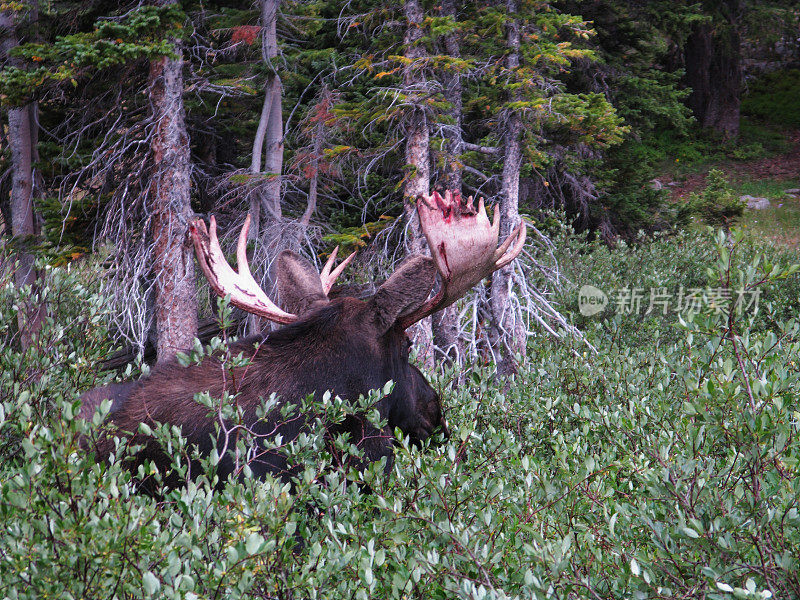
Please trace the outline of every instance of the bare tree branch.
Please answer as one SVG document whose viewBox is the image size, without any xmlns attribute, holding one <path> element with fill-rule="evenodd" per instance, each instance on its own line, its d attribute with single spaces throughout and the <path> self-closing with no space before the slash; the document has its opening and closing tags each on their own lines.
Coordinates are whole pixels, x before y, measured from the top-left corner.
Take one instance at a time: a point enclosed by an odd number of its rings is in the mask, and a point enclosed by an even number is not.
<svg viewBox="0 0 800 600">
<path fill-rule="evenodd" d="M 492 155 L 499 155 L 502 151 L 502 149 L 498 147 L 492 147 L 479 145 L 467 142 L 462 142 L 463 150 L 478 152 L 483 154 Z"/>
</svg>

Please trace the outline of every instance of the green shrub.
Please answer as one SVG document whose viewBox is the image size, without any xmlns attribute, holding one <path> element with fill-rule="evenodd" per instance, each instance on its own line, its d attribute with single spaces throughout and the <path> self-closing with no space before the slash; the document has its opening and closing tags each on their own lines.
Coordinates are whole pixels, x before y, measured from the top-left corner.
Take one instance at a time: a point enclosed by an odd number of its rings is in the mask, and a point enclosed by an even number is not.
<svg viewBox="0 0 800 600">
<path fill-rule="evenodd" d="M 791 69 L 766 73 L 748 84 L 748 89 L 742 99 L 741 110 L 742 114 L 779 127 L 790 128 L 800 127 L 800 69 Z"/>
<path fill-rule="evenodd" d="M 670 235 L 658 234 L 653 237 L 643 236 L 631 243 L 619 242 L 613 247 L 598 241 L 587 242 L 584 236 L 551 227 L 558 262 L 561 266 L 564 283 L 554 294 L 554 300 L 577 327 L 588 334 L 602 336 L 601 345 L 610 343 L 632 347 L 650 347 L 652 343 L 677 342 L 684 333 L 674 326 L 678 312 L 677 302 L 680 291 L 703 290 L 715 286 L 708 273 L 709 265 L 713 263 L 716 251 L 713 239 L 706 230 L 688 229 Z M 800 277 L 795 276 L 778 282 L 764 282 L 760 299 L 762 308 L 756 316 L 756 328 L 776 331 L 779 323 L 795 317 L 800 309 Z M 757 260 L 775 264 L 798 261 L 797 254 L 778 245 L 766 243 L 757 237 L 745 236 L 737 245 L 740 260 L 745 263 Z M 608 307 L 599 315 L 585 316 L 580 313 L 578 302 L 580 287 L 591 284 L 605 292 L 609 300 Z M 657 305 L 650 311 L 650 294 L 658 290 L 667 290 L 673 297 L 666 313 Z M 639 310 L 634 310 L 631 301 L 623 304 L 621 293 L 625 290 L 640 290 Z"/>
<path fill-rule="evenodd" d="M 761 143 L 755 142 L 757 143 L 745 144 L 738 144 L 732 147 L 729 153 L 730 157 L 735 160 L 750 160 L 764 157 L 767 153 L 764 147 Z"/>
<path fill-rule="evenodd" d="M 694 192 L 690 194 L 689 198 L 679 209 L 680 219 L 683 223 L 695 216 L 704 223 L 714 226 L 721 226 L 728 228 L 738 219 L 742 216 L 745 206 L 729 185 L 724 173 L 717 169 L 711 169 L 708 174 L 706 187 L 700 192 Z"/>
<path fill-rule="evenodd" d="M 582 323 L 595 352 L 578 340 L 530 339 L 527 365 L 504 391 L 489 368 L 467 368 L 460 386 L 453 369 L 434 373 L 433 383 L 442 393 L 451 428 L 451 440 L 440 446 L 414 450 L 401 438 L 390 477 L 384 478 L 380 463 L 363 472 L 332 469 L 317 425 L 286 449 L 302 467 L 293 485 L 243 478 L 213 492 L 213 459 L 193 482 L 155 499 L 135 492 L 137 477 L 148 475 L 146 466 L 135 476 L 121 469 L 121 453 L 102 466 L 79 448 L 79 436 L 98 427 L 75 419 L 77 390 L 90 383 L 70 366 L 81 358 L 59 361 L 38 388 L 21 378 L 3 388 L 0 437 L 19 440 L 0 465 L 0 595 L 11 598 L 150 597 L 403 598 L 657 598 L 762 599 L 800 597 L 800 520 L 796 500 L 800 484 L 800 411 L 796 391 L 800 382 L 800 325 L 763 316 L 763 312 L 798 312 L 795 267 L 778 266 L 775 252 L 740 235 L 690 233 L 611 249 L 564 234 L 561 252 L 574 287 L 583 276 L 599 286 L 635 281 L 764 291 L 759 310 L 735 311 L 706 295 L 697 310 L 664 316 L 604 315 Z M 98 337 L 59 341 L 58 352 L 76 342 L 93 361 L 101 355 Z M 154 432 L 173 448 L 177 466 L 190 451 L 173 431 Z M 69 322 L 83 322 L 99 301 L 63 309 Z M 0 289 L 0 307 L 18 292 L 7 284 Z M 18 358 L 41 373 L 40 355 Z M 334 401 L 324 411 L 352 410 Z M 54 269 L 53 280 L 67 275 Z"/>
</svg>

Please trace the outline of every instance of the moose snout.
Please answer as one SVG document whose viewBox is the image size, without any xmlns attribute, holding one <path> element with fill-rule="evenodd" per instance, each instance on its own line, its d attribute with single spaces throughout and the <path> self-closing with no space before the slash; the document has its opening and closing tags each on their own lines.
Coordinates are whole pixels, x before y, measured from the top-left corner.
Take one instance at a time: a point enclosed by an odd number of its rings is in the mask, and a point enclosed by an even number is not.
<svg viewBox="0 0 800 600">
<path fill-rule="evenodd" d="M 425 440 L 437 434 L 442 434 L 442 441 L 445 442 L 450 439 L 450 431 L 446 420 L 443 415 L 434 425 L 426 422 L 423 428 L 424 434 L 420 438 L 421 440 Z"/>
</svg>

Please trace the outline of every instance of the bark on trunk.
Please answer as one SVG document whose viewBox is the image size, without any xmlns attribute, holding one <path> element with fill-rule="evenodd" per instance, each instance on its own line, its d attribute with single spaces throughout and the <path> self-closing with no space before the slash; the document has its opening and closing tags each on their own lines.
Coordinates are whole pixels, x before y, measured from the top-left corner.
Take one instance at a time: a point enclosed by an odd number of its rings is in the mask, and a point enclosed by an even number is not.
<svg viewBox="0 0 800 600">
<path fill-rule="evenodd" d="M 35 268 L 35 256 L 24 249 L 37 234 L 36 219 L 34 208 L 34 178 L 33 165 L 37 159 L 38 126 L 36 103 L 30 103 L 21 107 L 8 109 L 8 140 L 11 152 L 12 176 L 9 205 L 11 220 L 11 233 L 20 249 L 16 256 L 17 266 L 14 274 L 16 287 L 30 286 L 35 293 L 39 276 Z M 17 315 L 21 346 L 24 350 L 32 346 L 45 316 L 44 306 L 34 300 L 25 306 Z M 0 11 L 0 28 L 3 32 L 3 53 L 10 65 L 19 66 L 19 60 L 7 55 L 19 42 L 15 27 L 20 16 L 31 22 L 36 16 L 35 6 L 24 16 L 11 9 Z"/>
<path fill-rule="evenodd" d="M 729 0 L 723 3 L 726 22 L 724 26 L 716 27 L 710 23 L 696 24 L 686 42 L 684 50 L 686 73 L 686 83 L 692 90 L 687 103 L 701 127 L 713 129 L 728 139 L 737 138 L 739 131 L 741 84 L 742 74 L 740 40 L 738 21 L 741 15 L 741 0 Z"/>
<path fill-rule="evenodd" d="M 31 103 L 8 111 L 9 133 L 12 161 L 12 184 L 10 205 L 12 222 L 12 234 L 21 249 L 16 256 L 17 266 L 15 273 L 15 283 L 17 287 L 30 286 L 34 294 L 38 288 L 39 274 L 35 268 L 35 255 L 23 249 L 32 243 L 37 234 L 36 219 L 34 208 L 34 191 L 33 164 L 36 160 L 36 137 L 35 105 Z M 35 297 L 17 315 L 21 346 L 24 350 L 32 346 L 45 318 L 45 308 Z"/>
<path fill-rule="evenodd" d="M 250 200 L 251 228 L 249 234 L 250 240 L 262 240 L 262 221 L 267 225 L 265 244 L 267 245 L 269 257 L 277 254 L 280 234 L 280 222 L 282 218 L 281 200 L 283 151 L 282 82 L 277 72 L 271 70 L 264 87 L 264 101 L 253 145 L 250 172 L 255 175 L 267 173 L 269 178 L 262 185 L 258 185 Z M 268 68 L 273 69 L 272 60 L 277 57 L 277 15 L 281 0 L 260 0 L 262 35 L 262 57 Z M 246 330 L 250 333 L 254 333 L 272 325 L 255 315 L 248 315 Z M 271 282 L 265 287 L 271 290 L 273 278 L 268 276 Z M 262 172 L 262 153 L 264 162 Z"/>
<path fill-rule="evenodd" d="M 251 201 L 251 213 L 254 221 L 250 237 L 257 237 L 259 217 L 263 207 L 265 217 L 272 219 L 280 219 L 282 215 L 280 200 L 281 183 L 280 179 L 283 159 L 282 85 L 278 72 L 272 71 L 265 83 L 265 95 L 260 118 L 253 145 L 250 171 L 254 174 L 261 173 L 262 152 L 264 156 L 264 172 L 275 175 Z M 276 23 L 280 0 L 261 0 L 262 46 L 263 60 L 271 67 L 271 62 L 277 55 L 277 34 Z"/>
<path fill-rule="evenodd" d="M 430 183 L 429 131 L 425 111 L 415 107 L 408 116 L 406 123 L 406 136 L 405 159 L 407 171 L 404 184 L 404 210 L 407 226 L 407 237 L 410 254 L 427 254 L 427 244 L 422 232 L 414 201 L 419 195 L 429 193 Z M 423 12 L 419 0 L 406 0 L 404 9 L 407 21 L 404 43 L 406 48 L 405 56 L 412 61 L 406 68 L 404 74 L 404 84 L 408 95 L 413 97 L 422 83 L 418 65 L 414 62 L 423 56 L 426 50 L 418 43 L 422 35 Z M 408 330 L 418 350 L 418 354 L 427 368 L 433 367 L 433 339 L 431 318 L 427 317 Z"/>
<path fill-rule="evenodd" d="M 272 103 L 267 130 L 265 156 L 265 172 L 272 174 L 266 186 L 263 206 L 269 218 L 276 221 L 281 220 L 282 214 L 280 199 L 281 195 L 281 180 L 283 157 L 282 87 L 281 81 L 277 74 L 272 77 L 270 96 Z"/>
<path fill-rule="evenodd" d="M 443 79 L 445 100 L 450 104 L 449 115 L 454 123 L 446 131 L 446 154 L 445 181 L 447 189 L 461 190 L 463 167 L 460 156 L 463 151 L 462 126 L 462 113 L 463 109 L 461 73 L 456 70 L 444 72 Z M 433 340 L 436 350 L 436 359 L 451 362 L 457 360 L 463 355 L 459 337 L 459 317 L 457 307 L 452 305 L 432 315 L 432 328 Z M 448 55 L 455 58 L 460 58 L 459 33 L 455 32 L 445 36 L 445 47 Z M 444 0 L 442 4 L 442 14 L 457 19 L 457 13 L 454 0 Z"/>
<path fill-rule="evenodd" d="M 445 176 L 447 189 L 461 190 L 463 170 L 461 155 L 463 151 L 462 123 L 463 117 L 463 89 L 460 72 L 456 70 L 444 72 L 443 79 L 445 100 L 450 104 L 449 115 L 454 123 L 446 129 L 446 139 L 447 163 Z M 448 57 L 460 58 L 460 48 L 458 31 L 445 36 L 445 45 Z M 450 17 L 457 20 L 457 13 L 454 0 L 443 0 L 442 9 L 443 16 Z"/>
<path fill-rule="evenodd" d="M 493 273 L 491 288 L 492 334 L 496 350 L 501 355 L 497 370 L 502 374 L 513 374 L 517 369 L 515 354 L 524 354 L 525 346 L 525 331 L 521 312 L 512 300 L 512 292 L 514 262 Z M 518 209 L 520 172 L 522 160 L 521 143 L 522 122 L 519 115 L 510 110 L 505 116 L 503 129 L 504 161 L 502 174 L 500 202 L 497 208 L 501 213 L 500 239 L 505 239 L 520 221 Z M 508 22 L 506 67 L 511 71 L 519 67 L 520 30 L 518 22 L 513 19 Z M 516 0 L 507 0 L 506 7 L 510 16 L 516 15 L 518 9 Z"/>
<path fill-rule="evenodd" d="M 168 359 L 177 353 L 190 348 L 197 331 L 197 308 L 196 285 L 193 253 L 188 238 L 188 226 L 193 216 L 190 201 L 190 153 L 182 94 L 183 90 L 182 51 L 178 40 L 173 40 L 175 58 L 164 57 L 151 61 L 149 77 L 149 88 L 152 117 L 156 127 L 151 144 L 154 171 L 150 186 L 150 193 L 153 204 L 152 235 L 154 240 L 155 305 L 157 334 L 157 354 L 159 363 Z"/>
</svg>

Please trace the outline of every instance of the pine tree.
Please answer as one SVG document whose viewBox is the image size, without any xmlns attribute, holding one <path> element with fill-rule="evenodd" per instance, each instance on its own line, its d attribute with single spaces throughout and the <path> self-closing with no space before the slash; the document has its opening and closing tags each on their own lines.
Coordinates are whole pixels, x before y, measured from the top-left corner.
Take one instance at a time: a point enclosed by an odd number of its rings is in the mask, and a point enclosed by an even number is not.
<svg viewBox="0 0 800 600">
<path fill-rule="evenodd" d="M 197 331 L 197 299 L 193 250 L 188 242 L 188 228 L 194 216 L 190 203 L 190 181 L 189 138 L 186 130 L 183 100 L 183 53 L 179 39 L 173 36 L 169 41 L 172 47 L 170 54 L 151 60 L 148 85 L 151 116 L 155 130 L 150 143 L 153 167 L 149 188 L 153 250 L 153 276 L 155 280 L 155 311 L 157 331 L 157 354 L 159 362 L 171 358 L 179 351 L 189 350 Z M 177 5 L 177 0 L 163 0 L 162 6 Z"/>
<path fill-rule="evenodd" d="M 39 39 L 20 45 L 0 73 L 4 105 L 15 108 L 38 102 L 38 119 L 48 137 L 38 144 L 44 151 L 37 166 L 42 177 L 45 250 L 52 261 L 61 261 L 76 253 L 76 247 L 111 240 L 117 245 L 109 260 L 117 267 L 109 270 L 112 295 L 118 309 L 114 314 L 121 334 L 141 339 L 147 335 L 154 304 L 148 304 L 158 290 L 163 309 L 159 326 L 163 357 L 190 345 L 195 332 L 194 284 L 179 290 L 181 282 L 194 277 L 193 257 L 185 252 L 185 232 L 191 212 L 189 200 L 188 137 L 179 131 L 182 118 L 182 68 L 171 65 L 186 16 L 174 2 L 154 6 L 129 7 L 57 3 L 46 6 Z M 121 18 L 96 20 L 109 9 L 123 11 Z M 76 225 L 97 233 L 94 241 L 75 229 Z M 59 246 L 68 240 L 76 245 L 65 248 L 66 258 Z M 189 309 L 181 312 L 184 301 L 191 303 Z"/>
<path fill-rule="evenodd" d="M 684 54 L 687 84 L 691 90 L 687 103 L 701 127 L 712 129 L 727 138 L 737 138 L 739 131 L 742 76 L 741 55 L 741 31 L 746 3 L 742 0 L 725 0 L 718 2 L 705 2 L 702 7 L 708 17 L 695 23 L 684 45 Z"/>
<path fill-rule="evenodd" d="M 30 101 L 20 106 L 8 107 L 7 111 L 9 144 L 11 149 L 11 179 L 10 200 L 11 232 L 19 249 L 17 253 L 14 280 L 17 286 L 28 286 L 35 290 L 38 274 L 35 265 L 35 255 L 25 246 L 31 246 L 34 236 L 38 233 L 34 206 L 35 188 L 33 165 L 38 159 L 38 120 L 36 116 L 38 108 L 36 101 Z M 25 4 L 20 9 L 9 7 L 0 10 L 0 29 L 2 33 L 1 49 L 8 64 L 19 67 L 21 61 L 10 54 L 20 44 L 17 29 L 30 25 L 37 20 L 36 4 Z M 21 347 L 26 349 L 32 346 L 44 315 L 42 307 L 34 301 L 18 313 L 18 322 Z"/>
<path fill-rule="evenodd" d="M 516 371 L 515 355 L 524 354 L 526 334 L 521 311 L 514 301 L 512 295 L 514 265 L 510 264 L 492 274 L 491 301 L 493 335 L 501 357 L 497 368 L 503 374 L 510 374 Z M 509 108 L 500 115 L 503 161 L 500 188 L 500 202 L 496 209 L 500 211 L 500 238 L 505 239 L 520 224 L 519 205 L 519 188 L 522 163 L 522 118 L 514 108 Z M 506 101 L 509 107 L 522 101 L 522 92 L 513 82 L 521 65 L 520 48 L 521 25 L 517 0 L 506 0 L 506 45 L 505 68 L 511 78 Z"/>
<path fill-rule="evenodd" d="M 446 21 L 443 25 L 446 31 L 443 36 L 444 48 L 440 52 L 451 60 L 440 68 L 444 100 L 450 106 L 446 111 L 449 122 L 442 127 L 444 139 L 444 188 L 452 190 L 462 191 L 463 167 L 461 156 L 463 152 L 463 86 L 461 80 L 461 71 L 467 66 L 461 61 L 460 46 L 461 33 L 458 23 L 458 12 L 455 0 L 443 0 L 441 14 Z M 460 325 L 457 306 L 452 305 L 432 315 L 432 329 L 434 345 L 437 350 L 437 357 L 449 361 L 457 360 L 464 352 L 459 336 Z"/>
<path fill-rule="evenodd" d="M 551 185 L 540 173 L 546 169 L 547 177 L 565 175 L 577 181 L 580 174 L 569 171 L 586 152 L 618 143 L 624 130 L 613 107 L 599 93 L 569 93 L 564 82 L 574 61 L 593 58 L 591 51 L 579 44 L 592 33 L 581 18 L 555 9 L 552 2 L 512 2 L 497 6 L 481 7 L 472 12 L 462 55 L 467 52 L 480 67 L 472 76 L 467 93 L 471 110 L 464 147 L 468 151 L 465 184 L 498 199 L 501 218 L 501 236 L 507 236 L 519 222 L 519 207 L 537 208 L 537 197 L 520 198 L 521 177 L 540 181 L 544 189 Z M 494 273 L 491 292 L 492 342 L 501 371 L 508 373 L 515 371 L 514 356 L 524 350 L 527 326 L 519 309 L 523 301 L 514 287 L 515 277 L 510 268 Z"/>
<path fill-rule="evenodd" d="M 411 106 L 405 118 L 405 160 L 406 170 L 403 187 L 403 201 L 407 232 L 407 244 L 411 254 L 428 254 L 427 245 L 421 230 L 419 219 L 416 210 L 416 201 L 419 196 L 428 194 L 430 190 L 430 136 L 428 119 L 424 105 L 428 84 L 423 69 L 426 56 L 425 48 L 422 42 L 424 16 L 420 0 L 405 0 L 404 9 L 406 20 L 406 29 L 404 39 L 406 65 L 403 72 L 403 93 Z M 430 316 L 415 326 L 413 336 L 419 354 L 427 366 L 433 366 L 433 336 Z"/>
</svg>

